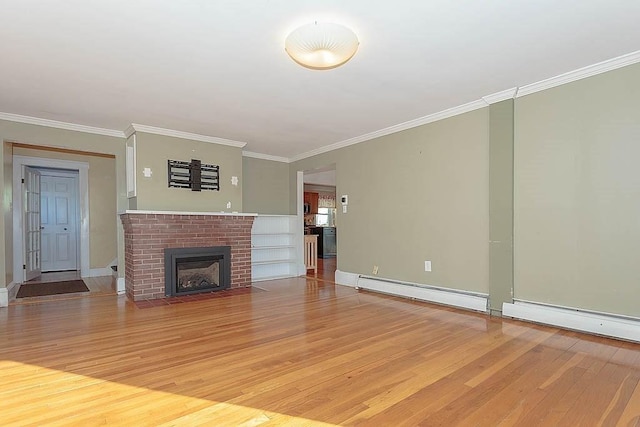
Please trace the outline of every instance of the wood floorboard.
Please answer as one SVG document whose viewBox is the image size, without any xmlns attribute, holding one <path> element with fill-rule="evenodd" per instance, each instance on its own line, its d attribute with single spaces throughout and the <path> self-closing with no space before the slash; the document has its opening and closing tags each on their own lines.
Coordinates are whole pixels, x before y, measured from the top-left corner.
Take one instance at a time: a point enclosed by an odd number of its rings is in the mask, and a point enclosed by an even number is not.
<svg viewBox="0 0 640 427">
<path fill-rule="evenodd" d="M 75 425 L 257 426 L 292 425 L 432 426 L 437 425 L 483 426 L 640 425 L 640 344 L 609 339 L 352 289 L 333 284 L 327 276 L 260 282 L 261 291 L 142 309 L 112 292 L 112 278 L 91 278 L 92 297 L 33 300 L 29 303 L 14 303 L 0 311 L 0 424 L 10 426 Z"/>
</svg>

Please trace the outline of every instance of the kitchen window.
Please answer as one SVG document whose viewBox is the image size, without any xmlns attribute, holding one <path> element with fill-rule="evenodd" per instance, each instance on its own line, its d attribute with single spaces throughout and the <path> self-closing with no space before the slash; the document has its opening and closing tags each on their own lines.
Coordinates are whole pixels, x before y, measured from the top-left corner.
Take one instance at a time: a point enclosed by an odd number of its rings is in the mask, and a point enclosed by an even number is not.
<svg viewBox="0 0 640 427">
<path fill-rule="evenodd" d="M 324 226 L 331 227 L 335 226 L 335 219 L 336 209 L 334 208 L 318 207 L 318 213 L 315 217 L 316 226 Z"/>
</svg>

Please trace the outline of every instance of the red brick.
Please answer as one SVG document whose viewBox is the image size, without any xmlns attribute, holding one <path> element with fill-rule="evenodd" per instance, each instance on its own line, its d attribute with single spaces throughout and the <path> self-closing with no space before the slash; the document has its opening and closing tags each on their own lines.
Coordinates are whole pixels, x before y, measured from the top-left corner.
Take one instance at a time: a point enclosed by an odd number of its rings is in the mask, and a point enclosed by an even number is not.
<svg viewBox="0 0 640 427">
<path fill-rule="evenodd" d="M 125 239 L 125 265 L 126 295 L 132 300 L 164 298 L 164 248 L 223 246 L 232 246 L 232 258 L 231 262 L 232 274 L 232 287 L 243 287 L 251 285 L 251 229 L 254 218 L 241 216 L 189 215 L 171 214 L 167 215 L 145 214 L 121 214 Z"/>
</svg>

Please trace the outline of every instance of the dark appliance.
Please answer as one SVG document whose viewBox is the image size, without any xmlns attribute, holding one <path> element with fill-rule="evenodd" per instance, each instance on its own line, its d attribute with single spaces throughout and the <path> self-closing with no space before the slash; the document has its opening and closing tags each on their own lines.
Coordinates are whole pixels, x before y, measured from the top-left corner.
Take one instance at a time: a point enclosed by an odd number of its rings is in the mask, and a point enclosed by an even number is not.
<svg viewBox="0 0 640 427">
<path fill-rule="evenodd" d="M 337 253 L 337 242 L 336 227 L 311 227 L 311 234 L 315 234 L 318 235 L 318 258 L 327 258 L 336 257 Z"/>
</svg>

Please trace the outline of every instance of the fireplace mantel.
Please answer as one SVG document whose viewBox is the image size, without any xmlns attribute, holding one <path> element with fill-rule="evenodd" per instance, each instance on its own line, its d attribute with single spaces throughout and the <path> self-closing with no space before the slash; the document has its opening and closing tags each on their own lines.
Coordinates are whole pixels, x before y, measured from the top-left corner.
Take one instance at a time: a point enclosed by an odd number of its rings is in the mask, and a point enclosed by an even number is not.
<svg viewBox="0 0 640 427">
<path fill-rule="evenodd" d="M 249 216 L 254 217 L 259 215 L 256 213 L 249 213 L 227 212 L 197 212 L 175 211 L 165 211 L 143 210 L 125 210 L 124 212 L 120 212 L 119 215 L 125 214 L 154 215 L 179 215 L 202 216 Z"/>
<path fill-rule="evenodd" d="M 165 285 L 164 248 L 179 248 L 225 246 L 231 246 L 231 288 L 247 287 L 251 285 L 251 231 L 253 222 L 257 214 L 248 213 L 157 211 L 128 210 L 120 214 L 124 229 L 125 251 L 125 288 L 127 296 L 134 301 L 165 298 Z"/>
</svg>

